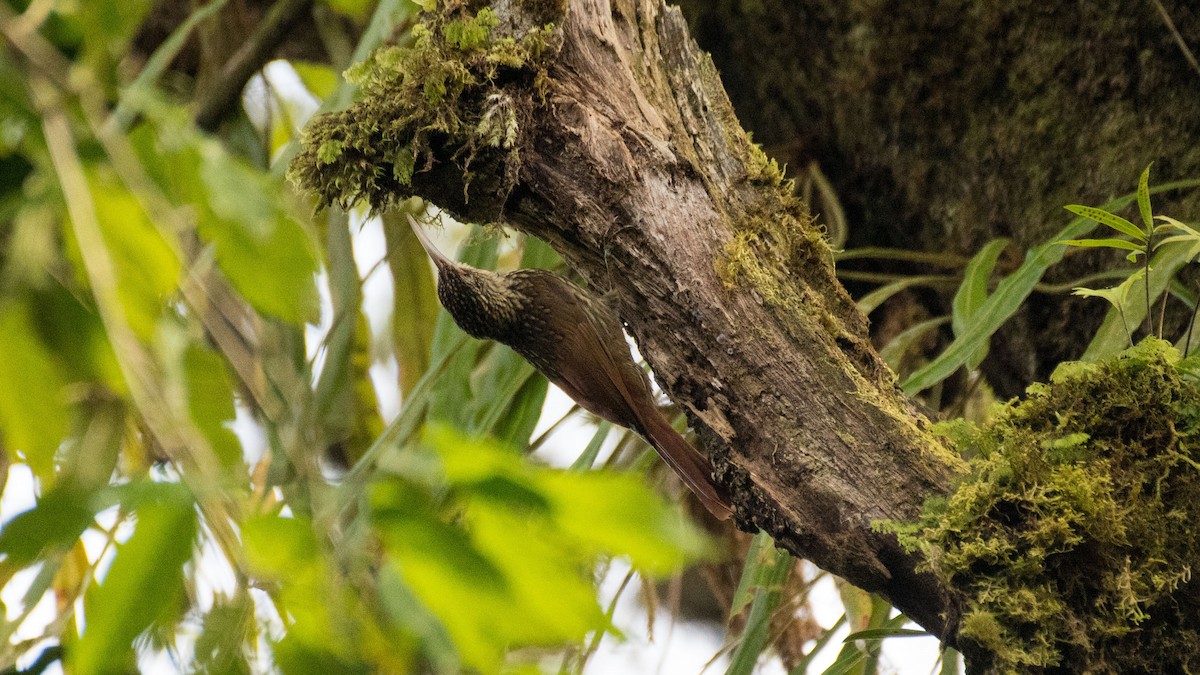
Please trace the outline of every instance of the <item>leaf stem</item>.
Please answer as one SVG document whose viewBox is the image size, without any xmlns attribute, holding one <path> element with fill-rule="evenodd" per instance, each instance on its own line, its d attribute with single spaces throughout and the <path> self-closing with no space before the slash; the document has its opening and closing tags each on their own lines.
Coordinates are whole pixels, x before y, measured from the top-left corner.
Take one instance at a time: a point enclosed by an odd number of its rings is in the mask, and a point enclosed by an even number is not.
<svg viewBox="0 0 1200 675">
<path fill-rule="evenodd" d="M 1182 355 L 1186 358 L 1190 349 L 1190 342 L 1192 337 L 1192 333 L 1198 309 L 1200 309 L 1200 301 L 1193 304 L 1191 316 L 1189 320 L 1187 335 L 1185 341 L 1185 348 Z M 1199 293 L 1200 291 L 1200 282 L 1197 286 Z"/>
</svg>

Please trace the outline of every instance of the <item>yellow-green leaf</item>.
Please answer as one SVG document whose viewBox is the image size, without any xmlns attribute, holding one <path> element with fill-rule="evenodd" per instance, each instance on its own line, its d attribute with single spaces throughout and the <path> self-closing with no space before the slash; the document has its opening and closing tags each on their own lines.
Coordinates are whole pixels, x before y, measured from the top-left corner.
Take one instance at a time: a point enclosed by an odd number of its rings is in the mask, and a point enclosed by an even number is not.
<svg viewBox="0 0 1200 675">
<path fill-rule="evenodd" d="M 64 389 L 67 383 L 62 373 L 61 364 L 37 336 L 26 305 L 10 303 L 0 308 L 0 351 L 4 356 L 0 360 L 0 429 L 3 433 L 3 444 L 14 460 L 23 457 L 37 476 L 48 481 L 53 477 L 55 452 L 69 430 L 71 415 L 66 403 Z"/>
<path fill-rule="evenodd" d="M 145 501 L 136 509 L 137 519 L 135 532 L 118 550 L 112 565 L 98 587 L 93 588 L 85 599 L 85 629 L 77 644 L 69 653 L 71 672 L 84 674 L 124 672 L 130 662 L 134 639 L 172 607 L 183 592 L 183 565 L 191 557 L 196 526 L 192 502 L 185 498 L 179 485 L 160 490 L 160 498 Z"/>
<path fill-rule="evenodd" d="M 104 168 L 97 168 L 90 175 L 98 222 L 116 274 L 117 291 L 130 326 L 139 337 L 147 341 L 152 337 L 157 323 L 177 287 L 181 271 L 181 264 L 177 253 L 158 231 L 134 196 Z"/>
<path fill-rule="evenodd" d="M 215 352 L 192 345 L 184 356 L 185 376 L 187 380 L 188 402 L 189 411 L 196 426 L 204 436 L 222 464 L 230 468 L 242 466 L 241 446 L 235 434 L 225 425 L 234 419 L 235 415 L 233 384 L 222 360 Z"/>
<path fill-rule="evenodd" d="M 1141 241 L 1146 241 L 1146 233 L 1126 219 L 1101 208 L 1079 205 L 1067 205 L 1065 209 L 1078 215 L 1095 221 Z"/>
</svg>

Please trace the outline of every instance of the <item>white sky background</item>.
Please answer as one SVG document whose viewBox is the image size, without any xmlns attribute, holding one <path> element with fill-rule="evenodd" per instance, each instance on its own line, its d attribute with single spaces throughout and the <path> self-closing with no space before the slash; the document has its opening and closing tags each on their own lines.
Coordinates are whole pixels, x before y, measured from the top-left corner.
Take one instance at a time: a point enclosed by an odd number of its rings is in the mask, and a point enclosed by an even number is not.
<svg viewBox="0 0 1200 675">
<path fill-rule="evenodd" d="M 648 639 L 647 614 L 639 601 L 640 587 L 636 578 L 627 587 L 618 604 L 613 623 L 627 636 L 623 642 L 606 635 L 585 670 L 588 675 L 628 674 L 695 675 L 699 673 L 723 673 L 728 665 L 727 649 L 723 655 L 725 633 L 719 626 L 674 621 L 664 610 L 657 613 L 652 642 Z M 361 277 L 370 273 L 363 285 L 364 307 L 375 341 L 388 341 L 393 296 L 392 277 L 381 260 L 386 249 L 379 221 L 352 217 L 354 252 Z M 937 639 L 931 637 L 886 639 L 881 671 L 907 675 L 928 675 L 935 672 L 938 656 Z M 596 428 L 583 415 L 576 415 L 557 428 L 538 453 L 546 462 L 561 466 L 569 465 L 589 442 Z M 266 72 L 277 94 L 287 100 L 295 123 L 302 124 L 318 107 L 287 63 L 277 61 L 267 66 Z M 12 465 L 0 504 L 0 522 L 5 523 L 34 505 L 32 475 L 24 465 Z M 370 371 L 385 422 L 400 412 L 396 361 L 392 358 L 374 364 Z M 200 605 L 211 603 L 211 592 L 229 592 L 232 576 L 216 551 L 202 550 L 198 557 L 200 586 L 209 590 Z M 834 582 L 827 577 L 816 584 L 810 594 L 810 605 L 820 625 L 832 626 L 844 612 Z M 179 655 L 149 654 L 139 663 L 144 673 L 181 673 L 195 636 L 181 638 Z M 232 426 L 244 445 L 248 461 L 254 461 L 266 446 L 263 431 L 242 409 Z M 49 592 L 37 605 L 13 640 L 27 639 L 41 634 L 54 614 L 53 596 Z M 36 572 L 23 571 L 0 591 L 10 622 L 24 611 L 21 599 Z M 539 435 L 566 414 L 573 401 L 552 385 L 534 436 Z M 321 323 L 305 332 L 310 350 L 321 341 L 331 322 L 327 285 L 323 276 L 319 281 L 323 304 Z M 266 118 L 261 77 L 254 78 L 243 99 L 251 118 L 260 123 Z M 614 563 L 601 588 L 601 606 L 608 606 L 629 568 L 619 561 Z M 819 673 L 835 659 L 846 627 L 815 661 L 809 672 Z M 103 536 L 89 529 L 84 542 L 93 561 L 103 551 Z M 448 230 L 431 232 L 444 251 L 453 252 L 458 234 Z M 777 658 L 760 663 L 758 672 L 774 675 L 786 672 Z M 57 663 L 47 673 L 62 672 Z M 261 618 L 278 623 L 278 616 Z"/>
</svg>

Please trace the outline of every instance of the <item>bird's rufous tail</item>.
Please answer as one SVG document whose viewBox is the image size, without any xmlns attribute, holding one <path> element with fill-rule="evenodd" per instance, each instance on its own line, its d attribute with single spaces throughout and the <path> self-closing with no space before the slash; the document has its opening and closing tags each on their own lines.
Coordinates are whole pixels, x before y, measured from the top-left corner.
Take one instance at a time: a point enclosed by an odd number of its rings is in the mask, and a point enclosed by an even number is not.
<svg viewBox="0 0 1200 675">
<path fill-rule="evenodd" d="M 662 415 L 649 415 L 650 419 L 641 420 L 644 434 L 659 454 L 675 471 L 711 514 L 719 520 L 727 520 L 732 514 L 730 502 L 724 491 L 712 478 L 710 463 L 702 454 L 688 443 L 669 423 Z"/>
</svg>

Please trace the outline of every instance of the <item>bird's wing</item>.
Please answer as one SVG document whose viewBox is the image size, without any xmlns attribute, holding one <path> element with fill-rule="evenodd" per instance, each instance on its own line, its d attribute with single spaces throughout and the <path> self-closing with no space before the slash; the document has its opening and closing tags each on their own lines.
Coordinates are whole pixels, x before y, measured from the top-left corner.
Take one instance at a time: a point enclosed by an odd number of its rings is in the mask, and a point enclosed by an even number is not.
<svg viewBox="0 0 1200 675">
<path fill-rule="evenodd" d="M 578 374 L 562 374 L 562 388 L 582 406 L 612 421 L 642 433 L 662 457 L 715 517 L 726 520 L 730 514 L 728 500 L 714 482 L 708 460 L 686 441 L 666 420 L 656 406 L 645 373 L 637 366 L 629 352 L 619 320 L 609 309 L 593 307 L 586 315 L 599 318 L 587 326 L 580 325 L 570 327 L 560 348 L 580 353 L 595 354 L 597 371 L 606 377 L 620 396 L 620 401 L 611 401 L 610 390 L 601 382 L 595 382 Z M 605 402 L 596 406 L 597 398 Z"/>
</svg>

